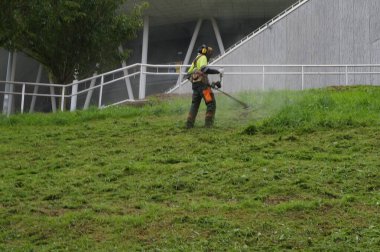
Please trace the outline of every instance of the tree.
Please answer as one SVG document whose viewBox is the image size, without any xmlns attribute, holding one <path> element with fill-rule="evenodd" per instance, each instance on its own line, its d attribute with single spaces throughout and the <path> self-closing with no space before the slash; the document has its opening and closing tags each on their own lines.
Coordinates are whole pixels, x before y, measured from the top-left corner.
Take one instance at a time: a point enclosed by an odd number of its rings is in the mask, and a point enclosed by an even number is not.
<svg viewBox="0 0 380 252">
<path fill-rule="evenodd" d="M 142 25 L 142 12 L 148 5 L 144 3 L 136 6 L 127 12 L 121 10 L 121 6 L 128 0 L 26 0 L 0 0 L 0 46 L 10 50 L 15 50 L 23 52 L 43 65 L 48 72 L 52 82 L 65 84 L 73 82 L 75 69 L 79 72 L 78 78 L 88 77 L 97 70 L 104 71 L 115 67 L 128 57 L 128 51 L 122 54 L 118 50 L 118 46 L 136 37 L 138 31 Z M 97 69 L 97 62 L 101 69 Z"/>
</svg>

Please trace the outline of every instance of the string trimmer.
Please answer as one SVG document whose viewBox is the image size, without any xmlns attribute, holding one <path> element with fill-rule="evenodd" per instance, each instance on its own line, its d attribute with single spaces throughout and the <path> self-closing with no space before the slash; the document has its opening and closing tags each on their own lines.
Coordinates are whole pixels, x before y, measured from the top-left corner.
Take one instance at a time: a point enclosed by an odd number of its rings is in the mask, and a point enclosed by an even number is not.
<svg viewBox="0 0 380 252">
<path fill-rule="evenodd" d="M 223 69 L 218 69 L 220 70 L 213 69 L 206 66 L 202 68 L 201 71 L 206 74 L 219 74 L 220 80 L 212 83 L 210 86 L 214 89 L 220 92 L 238 103 L 243 106 L 244 109 L 248 109 L 249 107 L 247 104 L 240 100 L 236 98 L 224 91 L 220 90 L 223 77 Z M 189 79 L 190 78 L 190 74 L 186 74 L 185 79 Z"/>
<path fill-rule="evenodd" d="M 231 95 L 224 91 L 220 90 L 223 76 L 223 70 L 222 68 L 219 72 L 220 81 L 214 82 L 211 85 L 212 88 L 220 92 L 230 98 L 238 103 L 243 106 L 244 109 L 248 109 L 249 108 L 248 104 L 247 104 Z"/>
</svg>

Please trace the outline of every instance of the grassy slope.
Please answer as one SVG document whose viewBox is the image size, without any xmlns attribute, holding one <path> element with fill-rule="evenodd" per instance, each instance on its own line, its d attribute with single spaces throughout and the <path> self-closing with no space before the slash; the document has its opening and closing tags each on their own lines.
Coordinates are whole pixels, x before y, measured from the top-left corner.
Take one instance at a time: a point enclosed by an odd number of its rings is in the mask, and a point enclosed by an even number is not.
<svg viewBox="0 0 380 252">
<path fill-rule="evenodd" d="M 225 97 L 218 96 L 218 110 L 216 128 L 208 129 L 202 128 L 204 107 L 201 108 L 196 128 L 189 130 L 182 129 L 190 98 L 159 102 L 155 99 L 145 108 L 113 108 L 104 110 L 50 115 L 31 115 L 0 118 L 0 250 L 24 250 L 33 249 L 40 251 L 61 250 L 152 250 L 158 248 L 164 250 L 218 250 L 239 251 L 292 249 L 334 251 L 364 250 L 373 251 L 380 250 L 380 161 L 379 157 L 380 139 L 380 89 L 373 86 L 343 90 L 313 90 L 302 92 L 276 92 L 253 94 L 241 94 L 240 98 L 249 102 L 257 110 L 245 112 Z"/>
</svg>

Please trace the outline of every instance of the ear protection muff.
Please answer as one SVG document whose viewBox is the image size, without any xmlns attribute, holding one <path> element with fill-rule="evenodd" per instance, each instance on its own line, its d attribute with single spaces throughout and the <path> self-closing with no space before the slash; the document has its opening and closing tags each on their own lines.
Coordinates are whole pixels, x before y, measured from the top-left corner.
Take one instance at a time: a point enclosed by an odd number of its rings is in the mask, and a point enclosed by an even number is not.
<svg viewBox="0 0 380 252">
<path fill-rule="evenodd" d="M 202 45 L 200 49 L 199 48 L 199 53 L 204 54 L 205 56 L 206 52 L 207 54 L 208 48 L 206 45 Z"/>
</svg>

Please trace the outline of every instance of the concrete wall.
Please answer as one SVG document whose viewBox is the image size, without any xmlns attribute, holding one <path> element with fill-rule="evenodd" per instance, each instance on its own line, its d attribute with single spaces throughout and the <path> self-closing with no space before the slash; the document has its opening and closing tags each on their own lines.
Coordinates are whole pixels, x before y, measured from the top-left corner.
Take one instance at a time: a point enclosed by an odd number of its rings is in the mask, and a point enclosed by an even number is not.
<svg viewBox="0 0 380 252">
<path fill-rule="evenodd" d="M 380 0 L 311 0 L 263 32 L 254 37 L 229 54 L 219 60 L 214 64 L 372 64 L 380 64 Z M 225 76 L 224 90 L 234 92 L 245 90 L 262 88 L 262 76 L 233 76 Z M 297 89 L 301 88 L 301 76 L 272 76 L 266 77 L 266 88 L 286 88 Z M 320 87 L 345 83 L 345 76 L 305 76 L 305 88 Z M 380 84 L 380 76 L 368 75 L 350 75 L 348 84 Z M 188 84 L 176 92 L 182 93 L 191 91 Z M 360 71 L 370 70 L 364 68 Z M 225 71 L 231 71 L 227 67 Z M 316 69 L 322 71 L 327 69 Z"/>
</svg>

